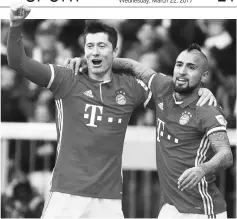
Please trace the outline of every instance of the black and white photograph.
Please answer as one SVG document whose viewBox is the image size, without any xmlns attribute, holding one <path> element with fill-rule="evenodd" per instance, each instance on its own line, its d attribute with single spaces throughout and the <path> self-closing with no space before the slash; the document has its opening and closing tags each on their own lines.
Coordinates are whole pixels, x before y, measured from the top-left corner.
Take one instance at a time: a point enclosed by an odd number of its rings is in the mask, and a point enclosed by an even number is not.
<svg viewBox="0 0 237 219">
<path fill-rule="evenodd" d="M 45 19 L 43 13 L 41 19 L 31 19 L 35 9 L 25 2 L 3 9 L 8 11 L 9 18 L 1 18 L 1 218 L 156 218 L 160 219 L 171 218 L 197 219 L 214 218 L 236 218 L 236 27 L 236 19 L 188 19 L 154 19 L 149 18 L 131 19 L 121 14 L 121 19 L 96 18 L 74 19 Z"/>
</svg>

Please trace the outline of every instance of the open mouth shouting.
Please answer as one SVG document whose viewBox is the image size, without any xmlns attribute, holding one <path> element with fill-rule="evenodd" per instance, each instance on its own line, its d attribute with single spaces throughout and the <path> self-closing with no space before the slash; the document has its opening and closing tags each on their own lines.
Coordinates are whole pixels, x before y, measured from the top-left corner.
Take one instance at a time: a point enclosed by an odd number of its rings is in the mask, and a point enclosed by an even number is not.
<svg viewBox="0 0 237 219">
<path fill-rule="evenodd" d="M 92 59 L 91 62 L 92 60 L 93 67 L 100 67 L 102 64 L 102 60 L 98 59 Z"/>
</svg>

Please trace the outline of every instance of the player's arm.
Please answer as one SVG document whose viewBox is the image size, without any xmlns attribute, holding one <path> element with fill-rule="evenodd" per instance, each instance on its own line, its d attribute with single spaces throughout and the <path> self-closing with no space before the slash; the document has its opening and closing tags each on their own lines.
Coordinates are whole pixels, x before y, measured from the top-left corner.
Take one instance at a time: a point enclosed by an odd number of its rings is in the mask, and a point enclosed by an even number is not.
<svg viewBox="0 0 237 219">
<path fill-rule="evenodd" d="M 217 173 L 229 167 L 233 164 L 233 158 L 227 133 L 224 131 L 219 131 L 213 133 L 208 136 L 209 141 L 210 139 L 211 146 L 215 153 L 215 154 L 210 160 L 195 167 L 189 169 L 185 171 L 184 172 L 180 177 L 178 183 L 179 188 L 181 191 L 185 190 L 189 190 L 196 186 L 204 176 L 206 176 Z"/>
<path fill-rule="evenodd" d="M 150 79 L 151 79 L 152 75 L 156 74 L 160 74 L 161 73 L 157 73 L 153 70 L 145 67 L 138 62 L 134 60 L 126 58 L 115 58 L 113 64 L 113 69 L 116 73 L 116 71 L 121 72 L 121 71 L 125 72 L 130 73 L 136 77 L 137 78 L 141 80 L 150 88 L 149 83 L 151 83 Z M 216 100 L 214 96 L 210 90 L 206 88 L 200 88 L 198 93 L 200 97 L 198 103 L 197 101 L 197 106 L 202 106 L 206 104 L 209 101 L 208 105 L 215 105 L 216 107 L 217 103 Z"/>
<path fill-rule="evenodd" d="M 146 86 L 144 82 L 138 79 L 136 79 L 133 77 L 132 76 L 132 80 L 134 80 L 134 87 L 133 91 L 134 93 L 134 97 L 136 104 L 134 105 L 139 106 L 142 102 L 145 109 L 147 106 L 148 105 L 150 109 L 154 109 L 154 106 L 153 108 L 150 106 L 153 106 L 150 100 L 152 99 L 152 93 L 148 87 Z"/>
<path fill-rule="evenodd" d="M 185 170 L 179 178 L 178 181 L 178 187 L 182 190 L 187 190 L 191 189 L 198 184 L 203 177 L 209 175 L 214 174 L 229 167 L 233 163 L 233 159 L 229 141 L 226 131 L 226 126 L 227 122 L 223 116 L 220 107 L 197 107 L 196 121 L 197 127 L 202 133 L 206 133 L 206 135 L 215 154 L 210 160 L 198 163 L 195 167 Z"/>
<path fill-rule="evenodd" d="M 156 74 L 160 74 L 161 73 L 157 73 L 153 70 L 149 68 L 145 67 L 138 62 L 134 60 L 126 58 L 115 58 L 113 64 L 113 69 L 116 73 L 116 71 L 121 72 L 121 71 L 125 72 L 130 73 L 136 77 L 137 78 L 141 80 L 150 88 L 149 83 L 151 83 L 150 79 L 152 79 L 152 75 Z M 209 101 L 208 105 L 215 105 L 216 107 L 217 103 L 216 100 L 214 96 L 210 90 L 206 88 L 200 88 L 198 93 L 200 97 L 198 103 L 197 101 L 197 106 L 202 106 L 206 104 Z"/>
<path fill-rule="evenodd" d="M 205 175 L 208 174 L 212 174 L 224 170 L 229 167 L 233 164 L 233 158 L 229 141 L 227 134 L 225 131 L 220 131 L 212 133 L 208 137 L 208 138 L 211 144 L 211 146 L 215 154 L 210 160 L 204 163 L 199 165 L 202 169 Z"/>
<path fill-rule="evenodd" d="M 113 66 L 112 67 L 115 72 L 121 72 L 121 71 L 126 73 L 131 74 L 137 78 L 141 80 L 148 86 L 149 81 L 152 75 L 157 74 L 155 71 L 142 65 L 138 62 L 134 60 L 126 58 L 115 58 L 113 62 Z"/>
<path fill-rule="evenodd" d="M 50 81 L 51 75 L 50 67 L 34 60 L 26 56 L 22 40 L 22 25 L 25 19 L 30 12 L 30 8 L 24 4 L 19 5 L 11 6 L 10 13 L 10 27 L 7 44 L 7 53 L 8 63 L 11 68 L 39 86 L 46 87 Z"/>
</svg>

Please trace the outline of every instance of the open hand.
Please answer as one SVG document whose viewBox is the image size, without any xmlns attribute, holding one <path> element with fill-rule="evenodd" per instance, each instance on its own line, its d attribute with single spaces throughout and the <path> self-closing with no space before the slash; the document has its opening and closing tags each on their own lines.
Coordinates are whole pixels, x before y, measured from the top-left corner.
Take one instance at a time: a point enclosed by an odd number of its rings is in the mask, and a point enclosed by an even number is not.
<svg viewBox="0 0 237 219">
<path fill-rule="evenodd" d="M 77 73 L 85 72 L 87 70 L 87 66 L 86 62 L 83 58 L 77 57 L 73 58 L 67 58 L 64 63 L 64 66 L 72 70 L 75 75 L 79 74 Z"/>
<path fill-rule="evenodd" d="M 205 88 L 200 88 L 198 92 L 198 93 L 200 97 L 196 105 L 198 106 L 202 106 L 209 101 L 208 105 L 210 106 L 212 105 L 217 106 L 217 102 L 216 99 L 213 94 L 209 89 Z"/>
<path fill-rule="evenodd" d="M 201 180 L 204 176 L 205 174 L 202 168 L 198 166 L 195 166 L 197 167 L 190 168 L 184 171 L 180 177 L 179 176 L 178 183 L 178 187 L 181 191 L 188 190 L 186 191 L 190 190 L 196 186 Z"/>
</svg>

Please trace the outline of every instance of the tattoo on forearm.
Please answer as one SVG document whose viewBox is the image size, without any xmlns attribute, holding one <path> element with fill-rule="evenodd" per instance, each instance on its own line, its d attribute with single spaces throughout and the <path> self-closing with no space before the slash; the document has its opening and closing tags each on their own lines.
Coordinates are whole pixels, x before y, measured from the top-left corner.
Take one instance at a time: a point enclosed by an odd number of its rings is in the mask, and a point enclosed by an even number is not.
<svg viewBox="0 0 237 219">
<path fill-rule="evenodd" d="M 113 64 L 112 68 L 113 66 L 113 70 L 118 71 L 123 71 L 127 72 L 129 71 L 133 73 L 133 64 L 125 59 L 122 59 L 118 58 L 114 60 Z"/>
<path fill-rule="evenodd" d="M 230 148 L 230 145 L 228 137 L 226 132 L 216 132 L 211 134 L 210 133 L 209 139 L 212 147 L 215 152 L 219 150 L 219 148 L 223 147 L 226 148 Z"/>
<path fill-rule="evenodd" d="M 213 140 L 218 140 L 216 141 L 223 140 L 227 140 L 228 142 L 228 138 L 225 132 L 216 132 L 210 135 L 211 136 Z"/>
<path fill-rule="evenodd" d="M 213 173 L 218 172 L 229 167 L 233 162 L 233 158 L 232 154 L 228 137 L 226 133 L 227 132 L 217 132 L 210 135 L 209 134 L 209 138 L 212 148 L 216 154 L 207 162 L 204 163 L 200 165 L 203 169 L 206 174 L 209 173 Z"/>
<path fill-rule="evenodd" d="M 127 62 L 128 61 L 124 61 L 124 63 L 121 63 L 121 66 L 125 69 L 131 70 L 133 66 L 132 64 Z"/>
<path fill-rule="evenodd" d="M 205 174 L 211 174 L 220 172 L 220 171 L 225 169 L 232 165 L 233 161 L 232 154 L 230 152 L 227 152 L 223 153 L 217 153 L 212 159 L 207 162 L 200 165 L 200 167 L 204 170 Z"/>
<path fill-rule="evenodd" d="M 113 70 L 116 72 L 123 71 L 126 73 L 132 74 L 133 75 L 137 78 L 142 80 L 145 84 L 148 84 L 148 82 L 151 76 L 156 73 L 155 71 L 146 67 L 145 67 L 138 62 L 134 60 L 125 58 L 116 58 L 113 62 Z"/>
</svg>

